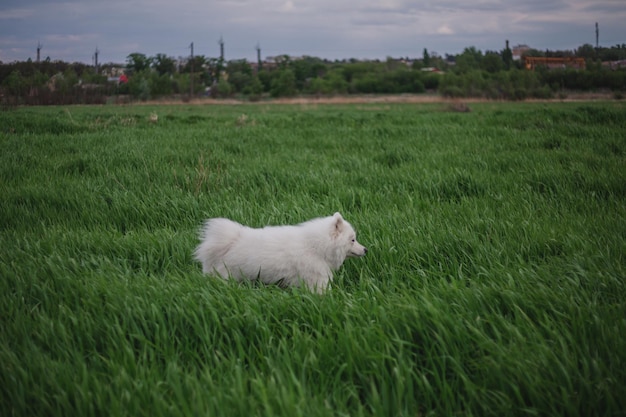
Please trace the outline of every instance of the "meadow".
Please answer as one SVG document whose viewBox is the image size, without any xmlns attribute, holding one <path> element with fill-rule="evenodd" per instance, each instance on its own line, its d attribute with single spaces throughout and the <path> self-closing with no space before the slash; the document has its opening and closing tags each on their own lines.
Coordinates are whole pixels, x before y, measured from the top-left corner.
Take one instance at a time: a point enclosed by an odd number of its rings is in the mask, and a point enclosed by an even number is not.
<svg viewBox="0 0 626 417">
<path fill-rule="evenodd" d="M 0 416 L 626 416 L 626 102 L 574 103 L 471 103 L 471 112 L 459 112 L 445 103 L 407 104 L 284 105 L 261 103 L 241 105 L 157 105 L 14 108 L 0 112 Z M 192 258 L 201 223 L 208 217 L 227 217 L 251 226 L 296 223 L 339 211 L 352 223 L 369 252 L 364 258 L 347 260 L 326 295 L 253 283 L 239 284 L 205 276 Z"/>
</svg>

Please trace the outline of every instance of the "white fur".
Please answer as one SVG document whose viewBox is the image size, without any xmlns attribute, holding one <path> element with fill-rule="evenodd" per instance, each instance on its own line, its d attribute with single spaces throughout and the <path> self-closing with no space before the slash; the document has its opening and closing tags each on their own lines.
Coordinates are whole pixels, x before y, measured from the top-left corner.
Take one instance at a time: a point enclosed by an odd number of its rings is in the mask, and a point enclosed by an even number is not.
<svg viewBox="0 0 626 417">
<path fill-rule="evenodd" d="M 299 285 L 303 282 L 313 291 L 321 293 L 326 289 L 332 277 L 332 272 L 340 267 L 346 258 L 366 255 L 367 249 L 356 241 L 356 234 L 351 225 L 343 219 L 340 213 L 336 213 L 331 217 L 318 218 L 293 226 L 268 226 L 257 230 L 224 218 L 216 218 L 207 220 L 200 236 L 201 244 L 195 249 L 194 258 L 202 263 L 204 273 L 210 274 L 215 273 L 225 279 L 231 277 L 239 281 L 260 279 L 262 282 L 270 284 L 280 281 L 286 285 Z"/>
</svg>

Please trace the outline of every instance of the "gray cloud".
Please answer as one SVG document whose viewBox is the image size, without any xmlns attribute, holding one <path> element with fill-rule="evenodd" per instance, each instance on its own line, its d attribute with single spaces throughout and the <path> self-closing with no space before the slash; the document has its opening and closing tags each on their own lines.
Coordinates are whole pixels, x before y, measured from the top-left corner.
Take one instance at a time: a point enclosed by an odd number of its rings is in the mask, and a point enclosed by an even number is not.
<svg viewBox="0 0 626 417">
<path fill-rule="evenodd" d="M 43 54 L 53 59 L 89 62 L 96 47 L 101 51 L 101 60 L 123 62 L 129 53 L 140 52 L 150 55 L 164 53 L 175 57 L 189 55 L 189 45 L 193 40 L 196 54 L 215 56 L 219 54 L 218 38 L 224 36 L 227 59 L 255 59 L 254 47 L 259 41 L 264 56 L 285 53 L 293 55 L 311 55 L 331 59 L 352 58 L 384 58 L 388 56 L 421 56 L 424 48 L 441 53 L 458 53 L 470 45 L 482 50 L 501 50 L 507 38 L 512 44 L 525 43 L 538 49 L 573 49 L 583 43 L 594 43 L 594 22 L 600 22 L 601 36 L 610 45 L 626 42 L 626 31 L 622 27 L 626 17 L 626 8 L 621 0 L 467 0 L 419 1 L 397 0 L 364 0 L 357 3 L 347 0 L 216 0 L 208 2 L 197 0 L 127 0 L 89 1 L 7 0 L 0 3 L 0 61 L 22 60 L 34 57 L 37 41 L 44 44 Z"/>
</svg>

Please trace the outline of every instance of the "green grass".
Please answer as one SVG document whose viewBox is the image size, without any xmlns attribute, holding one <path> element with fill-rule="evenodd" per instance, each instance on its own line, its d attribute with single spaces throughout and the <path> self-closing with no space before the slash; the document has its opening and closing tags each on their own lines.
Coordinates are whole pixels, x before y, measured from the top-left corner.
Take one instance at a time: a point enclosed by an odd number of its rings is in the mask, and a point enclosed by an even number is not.
<svg viewBox="0 0 626 417">
<path fill-rule="evenodd" d="M 626 106 L 622 103 L 473 103 L 471 113 L 451 113 L 444 105 L 166 106 L 20 108 L 0 114 L 0 415 L 207 416 L 454 416 L 626 416 Z M 255 284 L 237 284 L 203 276 L 199 265 L 191 261 L 199 226 L 206 217 L 224 216 L 252 226 L 298 222 L 339 211 L 354 225 L 369 253 L 365 258 L 348 260 L 336 275 L 333 287 L 325 296 Z M 148 120 L 153 111 L 159 118 L 156 124 Z"/>
</svg>

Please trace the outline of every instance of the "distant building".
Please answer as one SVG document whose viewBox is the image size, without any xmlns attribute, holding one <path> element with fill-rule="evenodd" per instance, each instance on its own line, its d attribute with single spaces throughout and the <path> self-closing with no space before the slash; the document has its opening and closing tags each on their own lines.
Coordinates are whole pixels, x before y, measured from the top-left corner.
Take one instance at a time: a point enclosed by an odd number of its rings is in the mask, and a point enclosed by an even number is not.
<svg viewBox="0 0 626 417">
<path fill-rule="evenodd" d="M 119 76 L 112 76 L 107 77 L 107 81 L 111 83 L 120 84 L 125 84 L 128 82 L 128 78 L 125 73 L 124 75 L 123 73 Z"/>
<path fill-rule="evenodd" d="M 445 72 L 440 69 L 436 67 L 425 67 L 420 69 L 423 72 L 435 73 L 439 74 L 443 74 Z"/>
<path fill-rule="evenodd" d="M 626 68 L 626 60 L 619 60 L 615 61 L 610 61 L 602 62 L 602 67 L 607 68 L 614 70 L 619 69 Z"/>
<path fill-rule="evenodd" d="M 513 60 L 519 60 L 521 59 L 523 54 L 528 51 L 532 49 L 532 48 L 527 45 L 523 44 L 519 44 L 521 45 L 517 45 L 512 48 L 512 52 Z"/>
<path fill-rule="evenodd" d="M 105 65 L 101 65 L 101 74 L 108 77 L 119 77 L 123 74 L 125 73 L 125 65 L 117 64 L 103 64 Z"/>
<path fill-rule="evenodd" d="M 576 57 L 531 57 L 527 56 L 523 58 L 525 68 L 529 70 L 534 70 L 536 67 L 541 66 L 552 69 L 553 68 L 566 68 L 585 69 L 586 66 L 584 58 Z"/>
</svg>

